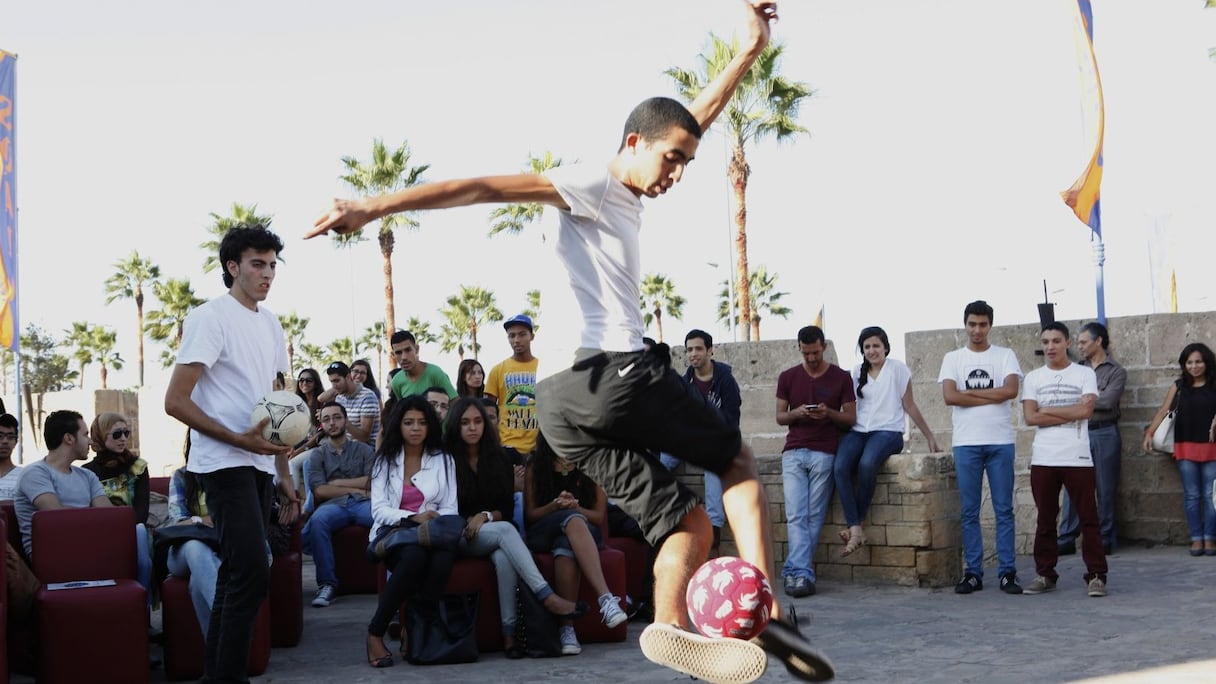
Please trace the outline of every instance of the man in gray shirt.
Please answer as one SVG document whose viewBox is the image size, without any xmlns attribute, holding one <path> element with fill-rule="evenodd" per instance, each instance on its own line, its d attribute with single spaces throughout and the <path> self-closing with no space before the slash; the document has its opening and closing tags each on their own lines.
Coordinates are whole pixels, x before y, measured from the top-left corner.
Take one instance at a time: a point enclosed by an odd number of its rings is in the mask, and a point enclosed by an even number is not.
<svg viewBox="0 0 1216 684">
<path fill-rule="evenodd" d="M 349 525 L 372 526 L 369 482 L 374 453 L 369 445 L 349 437 L 347 430 L 346 408 L 336 402 L 328 402 L 320 410 L 321 431 L 313 438 L 315 445 L 306 463 L 307 482 L 317 506 L 302 531 L 304 551 L 312 554 L 316 569 L 317 591 L 312 602 L 313 607 L 327 607 L 334 598 L 337 586 L 332 538 L 333 533 Z"/>
<path fill-rule="evenodd" d="M 1093 415 L 1088 422 L 1089 446 L 1095 469 L 1097 503 L 1100 521 L 1102 542 L 1105 552 L 1108 556 L 1116 546 L 1115 514 L 1121 466 L 1121 437 L 1119 432 L 1120 402 L 1127 380 L 1127 371 L 1109 355 L 1109 333 L 1105 325 L 1095 322 L 1083 325 L 1077 337 L 1077 346 L 1083 358 L 1080 363 L 1093 369 L 1097 377 L 1098 395 Z M 1066 555 L 1075 553 L 1080 524 L 1076 510 L 1065 492 L 1058 535 L 1059 554 Z"/>
</svg>

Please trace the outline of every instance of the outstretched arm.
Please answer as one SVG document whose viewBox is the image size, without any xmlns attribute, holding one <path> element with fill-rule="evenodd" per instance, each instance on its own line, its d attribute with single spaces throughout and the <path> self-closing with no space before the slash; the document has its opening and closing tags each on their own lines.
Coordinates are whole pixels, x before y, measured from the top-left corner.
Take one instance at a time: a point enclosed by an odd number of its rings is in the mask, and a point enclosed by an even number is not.
<svg viewBox="0 0 1216 684">
<path fill-rule="evenodd" d="M 703 132 L 707 130 L 729 102 L 736 89 L 770 40 L 770 21 L 777 20 L 777 2 L 768 0 L 745 0 L 747 11 L 748 40 L 724 70 L 700 92 L 688 109 L 699 122 Z"/>
<path fill-rule="evenodd" d="M 564 209 L 569 207 L 548 179 L 538 174 L 519 174 L 507 176 L 493 176 L 436 182 L 411 187 L 394 193 L 357 200 L 335 200 L 330 210 L 314 222 L 314 229 L 305 235 L 306 239 L 321 235 L 331 230 L 339 234 L 348 234 L 379 218 L 404 211 L 448 208 L 486 203 L 542 203 Z"/>
</svg>

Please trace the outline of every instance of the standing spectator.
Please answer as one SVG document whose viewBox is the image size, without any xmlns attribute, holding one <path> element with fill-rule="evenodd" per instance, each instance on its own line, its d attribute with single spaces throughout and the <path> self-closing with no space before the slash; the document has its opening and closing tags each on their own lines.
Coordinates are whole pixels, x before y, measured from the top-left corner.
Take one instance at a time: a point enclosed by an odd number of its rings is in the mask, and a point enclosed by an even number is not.
<svg viewBox="0 0 1216 684">
<path fill-rule="evenodd" d="M 1083 359 L 1082 363 L 1093 369 L 1097 377 L 1098 395 L 1093 415 L 1088 422 L 1090 452 L 1092 457 L 1096 483 L 1097 501 L 1104 552 L 1109 555 L 1117 545 L 1116 512 L 1118 485 L 1120 476 L 1122 443 L 1118 425 L 1121 396 L 1126 385 L 1127 371 L 1108 353 L 1109 334 L 1105 325 L 1092 321 L 1082 327 L 1077 339 L 1077 345 Z M 1063 500 L 1058 540 L 1059 554 L 1064 555 L 1075 554 L 1080 521 L 1066 491 Z"/>
<path fill-rule="evenodd" d="M 1010 349 L 991 344 L 988 339 L 993 321 L 993 309 L 982 299 L 965 306 L 964 319 L 968 341 L 966 346 L 945 354 L 939 376 L 945 404 L 952 407 L 953 424 L 952 445 L 961 503 L 960 512 L 964 561 L 964 577 L 955 587 L 955 593 L 966 594 L 983 589 L 983 538 L 979 519 L 983 478 L 987 474 L 996 523 L 996 542 L 1001 590 L 1011 594 L 1023 593 L 1016 576 L 1015 525 L 1013 506 L 1014 434 L 1009 403 L 1017 397 L 1022 373 L 1016 357 Z"/>
<path fill-rule="evenodd" d="M 458 369 L 456 390 L 459 397 L 471 397 L 480 398 L 484 396 L 485 390 L 485 370 L 477 359 L 465 359 L 460 362 Z"/>
<path fill-rule="evenodd" d="M 418 346 L 414 336 L 410 331 L 396 330 L 390 338 L 391 347 L 394 358 L 400 368 L 401 372 L 391 376 L 390 387 L 392 396 L 399 399 L 412 394 L 423 394 L 428 387 L 435 386 L 443 387 L 450 397 L 458 396 L 445 372 L 437 366 L 418 360 Z"/>
<path fill-rule="evenodd" d="M 888 457 L 903 450 L 906 418 L 910 417 L 926 438 L 931 452 L 939 450 L 935 438 L 914 400 L 911 384 L 911 371 L 901 360 L 888 358 L 890 351 L 889 337 L 881 327 L 873 326 L 862 329 L 858 339 L 858 349 L 862 352 L 863 362 L 853 369 L 852 375 L 857 401 L 857 421 L 850 431 L 842 437 L 836 454 L 834 470 L 835 484 L 845 515 L 848 530 L 841 533 L 841 539 L 847 543 L 841 555 L 848 556 L 865 544 L 866 539 L 862 524 L 874 495 L 879 470 Z"/>
<path fill-rule="evenodd" d="M 370 487 L 373 523 L 369 540 L 375 540 L 382 526 L 399 524 L 407 520 L 421 524 L 438 516 L 458 513 L 457 487 L 454 464 L 450 455 L 443 451 L 440 422 L 433 409 L 421 395 L 411 394 L 397 400 L 389 417 L 388 425 L 373 462 Z M 391 619 L 409 596 L 437 598 L 442 595 L 455 560 L 453 551 L 414 544 L 394 547 L 383 561 L 391 574 L 379 597 L 376 610 L 367 629 L 366 645 L 368 664 L 375 669 L 392 666 L 393 660 L 383 641 Z"/>
<path fill-rule="evenodd" d="M 185 319 L 181 344 L 165 398 L 166 413 L 191 427 L 191 456 L 187 468 L 198 475 L 207 497 L 207 506 L 219 535 L 221 563 L 206 641 L 203 683 L 245 680 L 256 615 L 267 594 L 269 575 L 265 551 L 276 472 L 280 490 L 290 503 L 288 518 L 298 514 L 299 502 L 288 467 L 290 448 L 271 443 L 261 434 L 265 423 L 248 426 L 254 404 L 271 389 L 276 372 L 289 368 L 284 335 L 278 318 L 262 304 L 275 278 L 281 239 L 261 225 L 232 227 L 220 242 L 219 261 L 227 293 L 194 309 Z"/>
<path fill-rule="evenodd" d="M 1061 322 L 1051 322 L 1043 327 L 1040 339 L 1045 358 L 1045 365 L 1026 374 L 1022 401 L 1025 423 L 1036 428 L 1032 449 L 1030 476 L 1032 492 L 1038 512 L 1034 545 L 1034 556 L 1037 576 L 1023 590 L 1028 594 L 1037 594 L 1055 590 L 1058 577 L 1055 567 L 1058 557 L 1056 534 L 1060 489 L 1064 487 L 1075 504 L 1082 526 L 1082 551 L 1087 570 L 1085 577 L 1089 597 L 1106 596 L 1107 563 L 1103 550 L 1096 504 L 1093 460 L 1090 452 L 1087 422 L 1093 413 L 1098 392 L 1095 372 L 1087 366 L 1073 363 L 1067 354 L 1071 343 L 1068 328 Z"/>
<path fill-rule="evenodd" d="M 531 348 L 534 337 L 532 318 L 524 314 L 517 314 L 503 324 L 513 355 L 491 368 L 484 392 L 498 401 L 500 418 L 498 429 L 503 448 L 515 464 L 522 465 L 535 446 L 538 431 L 537 420 L 536 382 L 539 359 L 532 354 Z"/>
<path fill-rule="evenodd" d="M 369 362 L 365 359 L 359 359 L 354 361 L 350 365 L 350 374 L 353 381 L 372 391 L 379 403 L 382 399 L 381 391 L 377 384 Z"/>
<path fill-rule="evenodd" d="M 1143 445 L 1145 452 L 1152 450 L 1152 436 L 1172 406 L 1176 406 L 1174 426 L 1174 457 L 1177 462 L 1183 487 L 1185 513 L 1191 539 L 1190 556 L 1216 556 L 1216 510 L 1213 505 L 1212 493 L 1216 475 L 1216 360 L 1211 349 L 1203 343 L 1191 343 L 1184 347 L 1179 357 L 1181 376 L 1168 390 L 1162 405 L 1146 430 Z"/>
<path fill-rule="evenodd" d="M 0 501 L 14 499 L 16 494 L 18 481 L 23 467 L 13 463 L 11 457 L 20 436 L 20 428 L 17 420 L 12 414 L 2 413 L 0 417 Z"/>
<path fill-rule="evenodd" d="M 323 404 L 334 401 L 342 405 L 347 415 L 346 430 L 357 440 L 374 446 L 380 429 L 381 415 L 381 406 L 375 394 L 352 377 L 350 367 L 342 361 L 335 361 L 328 366 L 326 370 L 332 388 L 319 395 Z"/>
<path fill-rule="evenodd" d="M 833 488 L 833 465 L 841 430 L 850 428 L 856 421 L 853 383 L 849 373 L 823 359 L 826 343 L 823 331 L 814 325 L 799 329 L 798 344 L 803 362 L 782 372 L 777 381 L 776 422 L 789 427 L 782 457 L 782 473 L 788 533 L 789 549 L 782 572 L 785 594 L 795 598 L 813 595 L 816 590 L 812 556 L 824 523 Z"/>
</svg>

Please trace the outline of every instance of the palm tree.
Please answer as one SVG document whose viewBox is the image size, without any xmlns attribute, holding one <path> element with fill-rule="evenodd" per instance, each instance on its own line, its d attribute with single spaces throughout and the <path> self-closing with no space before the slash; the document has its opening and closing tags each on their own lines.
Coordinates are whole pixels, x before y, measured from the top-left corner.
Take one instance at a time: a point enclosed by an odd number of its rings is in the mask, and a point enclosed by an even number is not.
<svg viewBox="0 0 1216 684">
<path fill-rule="evenodd" d="M 409 331 L 414 335 L 415 339 L 419 346 L 425 343 L 434 343 L 440 338 L 430 331 L 430 323 L 419 319 L 415 316 L 411 316 L 407 321 L 404 329 Z"/>
<path fill-rule="evenodd" d="M 490 213 L 491 227 L 488 235 L 492 237 L 504 232 L 515 235 L 521 233 L 527 224 L 534 222 L 542 216 L 544 209 L 544 205 L 540 203 L 515 203 L 502 206 L 495 209 Z M 524 172 L 539 174 L 562 165 L 562 159 L 553 157 L 551 151 L 546 151 L 541 157 L 530 155 Z"/>
<path fill-rule="evenodd" d="M 79 364 L 79 372 L 78 376 L 80 389 L 84 390 L 84 383 L 85 367 L 96 360 L 96 354 L 92 326 L 86 321 L 77 321 L 72 323 L 70 329 L 65 330 L 64 344 L 74 348 L 70 357 Z"/>
<path fill-rule="evenodd" d="M 105 281 L 106 303 L 109 304 L 118 299 L 132 299 L 136 303 L 138 340 L 137 349 L 139 380 L 140 387 L 144 384 L 144 285 L 154 286 L 160 280 L 160 268 L 149 260 L 141 257 L 134 249 L 128 258 L 117 261 L 114 265 L 116 272 Z"/>
<path fill-rule="evenodd" d="M 752 301 L 748 290 L 749 276 L 747 249 L 747 215 L 746 194 L 750 170 L 745 151 L 746 145 L 771 136 L 779 141 L 809 130 L 795 123 L 800 105 L 815 93 L 808 84 L 788 80 L 779 73 L 780 59 L 785 46 L 772 41 L 764 50 L 742 81 L 720 119 L 726 127 L 725 133 L 733 148 L 727 171 L 735 196 L 735 221 L 736 279 L 742 320 L 752 320 Z M 699 56 L 701 67 L 695 71 L 674 67 L 663 72 L 674 81 L 681 96 L 691 103 L 728 64 L 740 48 L 736 40 L 729 43 L 710 33 L 710 48 Z M 744 326 L 745 340 L 750 339 L 750 329 Z"/>
<path fill-rule="evenodd" d="M 257 215 L 257 204 L 245 205 L 234 202 L 229 216 L 222 216 L 213 212 L 209 214 L 212 220 L 212 224 L 206 228 L 212 238 L 198 245 L 207 253 L 202 270 L 209 274 L 221 266 L 218 255 L 219 247 L 224 236 L 231 229 L 240 226 L 260 225 L 268 228 L 274 218 L 270 215 Z"/>
<path fill-rule="evenodd" d="M 449 352 L 456 348 L 463 361 L 463 343 L 466 339 L 470 342 L 469 347 L 475 359 L 479 352 L 478 331 L 484 324 L 503 320 L 504 316 L 497 307 L 494 294 L 490 291 L 478 286 L 468 286 L 460 285 L 460 294 L 451 296 L 447 300 L 447 305 L 441 312 L 447 321 L 443 328 L 441 338 L 443 352 Z"/>
<path fill-rule="evenodd" d="M 387 342 L 389 338 L 386 332 L 386 327 L 383 321 L 376 321 L 366 329 L 361 337 L 357 340 L 356 353 L 364 351 L 375 351 L 377 363 L 377 376 L 383 376 L 383 360 L 384 354 L 388 347 Z"/>
<path fill-rule="evenodd" d="M 348 364 L 353 360 L 355 354 L 354 343 L 350 336 L 334 339 L 324 351 L 330 361 L 342 361 Z"/>
<path fill-rule="evenodd" d="M 787 318 L 793 310 L 781 304 L 780 300 L 788 294 L 787 292 L 775 292 L 778 274 L 768 274 L 766 266 L 761 265 L 749 275 L 749 295 L 753 303 L 750 327 L 756 341 L 760 341 L 760 331 L 761 311 L 767 311 L 770 315 Z M 729 283 L 724 280 L 720 291 L 717 314 L 719 321 L 730 323 L 731 306 L 729 300 L 732 289 Z M 735 324 L 739 324 L 741 320 L 736 306 Z"/>
<path fill-rule="evenodd" d="M 424 172 L 429 169 L 429 165 L 410 166 L 411 156 L 408 142 L 404 142 L 390 153 L 386 148 L 382 139 L 378 138 L 373 140 L 372 157 L 366 165 L 353 157 L 343 157 L 341 161 L 348 172 L 339 178 L 361 194 L 374 195 L 394 192 L 420 183 Z M 378 240 L 383 261 L 386 333 L 395 329 L 395 313 L 392 257 L 395 245 L 395 229 L 399 227 L 418 229 L 419 223 L 408 213 L 390 214 L 380 219 Z M 349 235 L 337 238 L 339 244 L 361 239 L 363 233 L 361 229 Z"/>
<path fill-rule="evenodd" d="M 293 309 L 290 313 L 278 315 L 286 341 L 290 372 L 294 375 L 295 350 L 302 341 L 305 330 L 309 324 L 311 318 L 299 316 Z"/>
<path fill-rule="evenodd" d="M 101 389 L 107 389 L 108 371 L 110 367 L 120 371 L 123 367 L 125 360 L 113 349 L 116 344 L 117 331 L 96 325 L 92 330 L 93 340 L 92 344 L 95 355 L 95 361 L 100 364 L 100 371 Z"/>
<path fill-rule="evenodd" d="M 180 347 L 183 321 L 190 311 L 206 301 L 196 297 L 188 279 L 176 279 L 172 278 L 154 285 L 154 294 L 161 304 L 161 309 L 149 312 L 145 330 L 154 340 L 166 343 L 168 349 L 161 354 L 162 367 L 169 368 L 175 363 L 175 351 Z"/>
<path fill-rule="evenodd" d="M 530 317 L 533 322 L 533 332 L 540 330 L 539 320 L 541 311 L 540 308 L 540 300 L 541 294 L 539 290 L 531 290 L 526 293 L 527 307 L 521 312 Z"/>
<path fill-rule="evenodd" d="M 327 358 L 328 352 L 323 348 L 317 345 L 306 342 L 302 342 L 299 346 L 298 352 L 301 359 L 301 367 L 324 368 L 327 364 Z"/>
<path fill-rule="evenodd" d="M 646 274 L 641 284 L 640 306 L 644 314 L 644 324 L 648 328 L 652 320 L 656 322 L 658 341 L 663 342 L 663 332 L 662 317 L 665 309 L 667 314 L 677 319 L 681 317 L 685 299 L 676 294 L 673 283 L 663 274 Z"/>
</svg>

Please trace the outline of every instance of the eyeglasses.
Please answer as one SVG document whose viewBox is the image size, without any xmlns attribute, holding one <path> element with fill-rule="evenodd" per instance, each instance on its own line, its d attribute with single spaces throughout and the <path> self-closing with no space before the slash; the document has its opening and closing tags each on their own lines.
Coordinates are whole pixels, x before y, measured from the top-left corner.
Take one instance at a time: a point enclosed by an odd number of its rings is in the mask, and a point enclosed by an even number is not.
<svg viewBox="0 0 1216 684">
<path fill-rule="evenodd" d="M 16 440 L 18 435 L 14 432 L 0 432 L 0 440 Z"/>
<path fill-rule="evenodd" d="M 313 378 L 309 377 L 302 377 L 297 380 L 297 384 L 306 382 L 309 383 L 313 383 L 315 382 Z"/>
<path fill-rule="evenodd" d="M 119 429 L 111 432 L 110 437 L 113 439 L 122 439 L 130 437 L 131 433 L 131 429 Z"/>
</svg>

